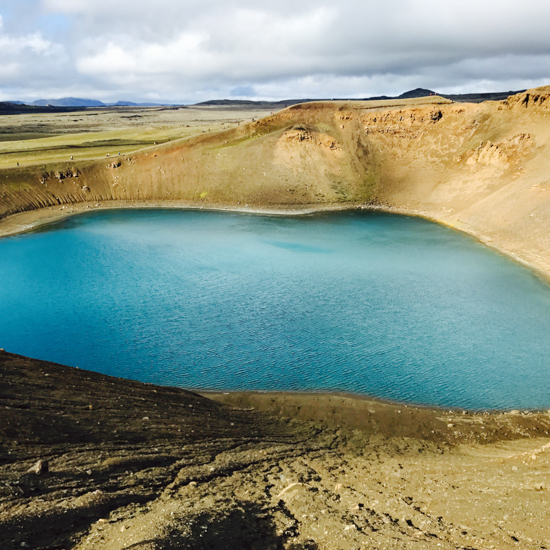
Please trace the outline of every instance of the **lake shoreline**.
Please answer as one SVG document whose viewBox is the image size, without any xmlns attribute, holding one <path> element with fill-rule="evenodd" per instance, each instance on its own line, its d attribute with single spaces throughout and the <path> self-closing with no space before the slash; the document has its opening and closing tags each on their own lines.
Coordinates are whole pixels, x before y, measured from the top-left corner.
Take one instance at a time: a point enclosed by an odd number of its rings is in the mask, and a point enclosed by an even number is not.
<svg viewBox="0 0 550 550">
<path fill-rule="evenodd" d="M 545 379 L 544 328 L 550 325 L 547 308 L 548 288 L 533 276 L 464 235 L 419 218 L 359 210 L 307 215 L 303 218 L 259 215 L 175 210 L 170 203 L 163 209 L 98 209 L 21 238 L 2 241 L 5 282 L 2 288 L 6 309 L 18 310 L 18 324 L 4 320 L 4 348 L 70 365 L 100 369 L 108 356 L 118 376 L 200 390 L 298 390 L 315 393 L 324 389 L 378 396 L 391 401 L 474 410 L 509 409 L 537 410 L 550 405 L 540 381 Z M 157 378 L 134 371 L 144 359 L 112 338 L 130 300 L 125 292 L 135 273 L 123 270 L 125 256 L 116 250 L 119 235 L 146 242 L 153 259 L 129 255 L 130 265 L 143 266 L 133 292 L 152 306 L 145 322 L 141 305 L 126 323 L 141 353 L 154 348 L 165 362 L 170 350 L 182 350 L 186 358 L 178 366 Z M 229 346 L 223 344 L 226 327 L 242 326 L 250 311 L 268 313 L 271 332 L 258 322 L 241 334 L 286 334 L 293 345 L 268 344 L 278 356 L 264 376 L 280 376 L 279 372 L 289 373 L 286 383 L 258 382 L 259 370 L 235 383 L 231 377 L 240 371 L 243 354 L 264 365 L 258 338 L 234 335 Z M 78 315 L 56 319 L 41 297 L 47 294 L 51 303 L 74 302 L 73 311 L 106 311 L 100 322 L 91 322 L 83 334 Z M 208 243 L 215 245 L 216 257 L 224 258 L 224 277 L 205 278 L 201 271 L 195 276 L 191 266 L 209 249 Z M 395 311 L 409 311 L 400 301 L 410 292 L 415 317 L 423 320 L 418 331 L 395 331 L 385 322 L 396 323 Z M 491 388 L 491 381 L 478 371 L 499 365 L 502 384 L 492 394 L 476 391 L 480 379 Z M 240 289 L 245 276 L 255 282 L 251 296 L 232 305 L 225 298 L 230 288 Z M 35 273 L 26 290 L 28 305 L 10 300 L 21 289 L 20 274 Z M 388 248 L 395 241 L 400 246 L 385 265 L 371 256 L 381 245 Z M 455 365 L 447 379 L 448 391 L 437 385 L 442 359 Z M 164 337 L 153 320 L 169 317 L 176 328 L 171 336 Z M 65 284 L 55 286 L 61 275 L 49 250 L 56 250 L 68 273 Z M 415 365 L 421 365 L 427 374 L 420 390 L 410 380 Z M 447 347 L 433 335 L 452 318 Z M 514 337 L 502 342 L 501 333 L 512 329 L 507 319 L 521 319 Z M 526 368 L 521 392 L 508 378 Z M 527 290 L 521 308 L 509 309 L 524 284 Z M 314 273 L 313 266 L 323 267 L 311 283 L 303 283 L 301 272 Z M 314 383 L 295 369 L 299 364 L 304 373 L 317 372 L 322 381 Z M 259 279 L 250 269 L 264 257 L 270 268 L 261 267 Z M 308 319 L 305 332 L 293 329 L 293 320 Z M 54 333 L 35 324 L 36 317 L 48 319 Z M 376 355 L 386 333 L 394 335 L 381 355 Z M 156 292 L 160 273 L 175 274 Z M 454 303 L 447 289 L 451 288 L 467 299 Z M 235 260 L 248 271 L 233 279 Z M 78 348 L 65 350 L 63 338 L 81 343 Z M 343 334 L 349 347 L 327 346 L 323 342 L 339 342 Z M 542 293 L 539 302 L 529 302 L 533 288 Z M 336 276 L 345 294 L 337 295 L 333 282 Z M 483 322 L 480 330 L 470 328 L 479 315 Z M 492 281 L 507 280 L 506 286 L 496 290 Z M 305 334 L 315 334 L 311 345 L 304 342 Z M 345 376 L 335 367 L 346 360 Z M 472 260 L 461 254 L 470 248 L 474 253 Z M 424 295 L 422 279 L 431 280 Z M 202 326 L 196 312 L 201 311 L 206 324 Z M 421 352 L 418 345 L 422 338 L 427 338 Z M 196 335 L 212 335 L 206 342 Z M 373 370 L 365 377 L 363 365 Z M 148 368 L 159 366 L 147 359 Z M 429 303 L 436 308 L 426 315 Z M 301 294 L 301 288 L 317 290 Z M 144 267 L 155 265 L 153 274 Z M 35 337 L 28 340 L 29 326 Z M 243 288 L 236 295 L 248 296 Z M 104 286 L 109 292 L 94 292 Z M 385 274 L 378 284 L 377 273 Z M 274 287 L 274 275 L 281 277 Z M 118 273 L 110 282 L 109 273 Z M 401 289 L 394 297 L 393 288 Z"/>
<path fill-rule="evenodd" d="M 205 203 L 201 201 L 181 201 L 159 200 L 137 201 L 116 200 L 96 202 L 78 203 L 69 205 L 50 207 L 27 211 L 12 215 L 0 220 L 0 238 L 8 237 L 31 232 L 48 224 L 89 212 L 122 209 L 167 209 L 198 210 L 249 214 L 283 216 L 296 216 L 327 212 L 362 211 L 371 211 L 422 218 L 466 234 L 482 244 L 530 270 L 541 279 L 550 284 L 550 266 L 543 262 L 537 262 L 529 257 L 529 250 L 511 251 L 506 246 L 506 239 L 499 240 L 498 235 L 482 235 L 468 227 L 458 226 L 429 212 L 406 208 L 357 202 L 335 203 L 262 205 L 255 204 L 251 205 Z"/>
<path fill-rule="evenodd" d="M 417 411 L 429 411 L 439 414 L 500 415 L 514 414 L 525 415 L 550 415 L 550 409 L 545 407 L 516 409 L 510 408 L 471 408 L 449 405 L 425 404 L 381 397 L 375 395 L 356 393 L 350 391 L 310 390 L 225 390 L 221 389 L 207 390 L 183 388 L 208 398 L 229 403 L 255 401 L 259 404 L 273 400 L 282 402 L 286 401 L 296 403 L 309 399 L 330 402 L 330 401 L 363 403 L 377 406 L 381 408 L 396 408 L 409 409 Z"/>
</svg>

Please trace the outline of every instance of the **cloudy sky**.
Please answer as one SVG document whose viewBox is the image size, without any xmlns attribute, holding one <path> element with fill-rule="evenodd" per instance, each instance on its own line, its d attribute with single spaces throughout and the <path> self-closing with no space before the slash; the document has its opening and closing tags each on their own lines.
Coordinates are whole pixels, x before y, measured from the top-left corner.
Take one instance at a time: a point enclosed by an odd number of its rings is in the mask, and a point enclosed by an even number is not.
<svg viewBox="0 0 550 550">
<path fill-rule="evenodd" d="M 70 96 L 109 100 L 191 102 L 224 97 L 264 99 L 339 97 L 366 97 L 374 95 L 396 95 L 418 86 L 446 93 L 515 90 L 550 84 L 550 0 L 531 0 L 528 4 L 513 0 L 369 0 L 0 0 L 0 100 L 29 100 Z"/>
</svg>

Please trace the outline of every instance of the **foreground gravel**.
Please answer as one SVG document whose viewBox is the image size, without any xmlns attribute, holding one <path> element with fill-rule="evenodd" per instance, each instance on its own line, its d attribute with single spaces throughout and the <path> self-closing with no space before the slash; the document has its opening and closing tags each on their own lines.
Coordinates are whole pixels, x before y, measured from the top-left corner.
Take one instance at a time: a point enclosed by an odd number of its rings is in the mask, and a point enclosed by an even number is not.
<svg viewBox="0 0 550 550">
<path fill-rule="evenodd" d="M 213 394 L 206 396 L 178 389 L 149 385 L 31 359 L 0 351 L 0 549 L 212 549 L 239 548 L 262 549 L 460 549 L 550 549 L 550 519 L 547 511 L 550 486 L 550 414 L 518 412 L 482 414 L 411 407 L 341 396 L 297 394 Z"/>
</svg>

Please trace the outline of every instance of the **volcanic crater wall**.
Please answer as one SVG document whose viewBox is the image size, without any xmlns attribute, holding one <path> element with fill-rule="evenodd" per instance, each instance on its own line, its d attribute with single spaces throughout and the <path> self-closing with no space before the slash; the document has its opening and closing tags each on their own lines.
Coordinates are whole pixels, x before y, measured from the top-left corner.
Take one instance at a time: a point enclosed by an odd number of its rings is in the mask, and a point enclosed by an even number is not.
<svg viewBox="0 0 550 550">
<path fill-rule="evenodd" d="M 549 239 L 550 202 L 549 149 L 550 127 L 550 88 L 538 88 L 495 103 L 458 104 L 436 97 L 400 102 L 320 102 L 297 105 L 250 124 L 213 134 L 209 133 L 115 158 L 4 170 L 0 172 L 0 219 L 22 211 L 82 202 L 127 201 L 191 201 L 211 205 L 243 205 L 264 207 L 319 204 L 364 204 L 422 215 L 465 230 L 550 274 Z"/>
</svg>

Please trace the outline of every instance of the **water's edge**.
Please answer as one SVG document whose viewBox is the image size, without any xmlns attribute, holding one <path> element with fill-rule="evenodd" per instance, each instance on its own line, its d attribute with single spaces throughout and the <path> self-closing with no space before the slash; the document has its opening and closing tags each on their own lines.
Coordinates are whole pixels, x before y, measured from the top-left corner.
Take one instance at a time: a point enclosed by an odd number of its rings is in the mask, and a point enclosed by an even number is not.
<svg viewBox="0 0 550 550">
<path fill-rule="evenodd" d="M 241 388 L 239 384 L 236 385 L 231 383 L 227 384 L 219 383 L 209 384 L 206 380 L 198 379 L 197 381 L 189 380 L 186 383 L 183 379 L 181 385 L 176 382 L 175 384 L 180 387 L 185 387 L 197 392 L 212 392 L 216 393 L 223 392 L 239 393 L 244 391 L 249 392 L 254 392 L 258 391 L 261 395 L 268 391 L 282 392 L 283 396 L 287 392 L 298 395 L 303 394 L 311 394 L 316 396 L 328 392 L 332 395 L 336 395 L 349 396 L 350 398 L 371 399 L 379 399 L 383 402 L 394 402 L 397 404 L 405 406 L 416 405 L 423 403 L 423 406 L 431 407 L 433 406 L 440 407 L 445 410 L 449 407 L 458 410 L 476 410 L 480 411 L 491 410 L 508 410 L 512 409 L 533 410 L 541 410 L 546 408 L 546 402 L 543 400 L 532 399 L 530 404 L 528 399 L 523 401 L 511 399 L 512 400 L 504 400 L 500 403 L 494 402 L 487 400 L 478 404 L 459 399 L 454 400 L 450 399 L 447 403 L 444 400 L 439 402 L 435 400 L 426 399 L 426 396 L 415 398 L 409 395 L 402 394 L 402 395 L 391 395 L 383 395 L 380 397 L 376 391 L 369 391 L 368 387 L 362 388 L 358 388 L 350 387 L 349 384 L 333 384 L 332 382 L 323 388 L 323 384 L 313 384 L 308 383 L 303 385 L 303 387 L 298 387 L 302 384 L 297 385 L 293 383 L 283 384 L 282 387 L 278 387 L 268 384 L 259 384 L 259 388 L 257 384 L 252 384 L 252 387 L 245 387 L 249 384 L 242 385 Z M 320 212 L 326 212 L 328 208 L 321 208 L 299 209 L 291 209 L 291 215 L 288 215 L 290 209 L 284 208 L 286 209 L 271 210 L 267 212 L 265 210 L 259 211 L 249 211 L 252 209 L 238 209 L 242 215 L 235 215 L 235 210 L 229 210 L 229 208 L 219 208 L 211 209 L 199 208 L 186 205 L 188 213 L 192 216 L 189 220 L 193 227 L 195 226 L 194 220 L 203 220 L 210 219 L 211 216 L 215 215 L 212 219 L 222 219 L 219 214 L 224 218 L 227 217 L 221 213 L 223 212 L 227 212 L 227 216 L 236 220 L 243 220 L 241 221 L 235 222 L 239 224 L 244 223 L 266 223 L 270 224 L 269 227 L 278 227 L 280 223 L 293 223 L 296 228 L 302 227 L 302 223 L 295 218 L 297 216 Z M 34 334 L 38 337 L 43 329 L 39 326 L 34 326 L 34 321 L 29 322 L 25 321 L 23 317 L 17 327 L 17 333 L 23 337 L 22 344 L 15 347 L 9 351 L 14 351 L 28 355 L 39 357 L 43 359 L 52 359 L 58 362 L 71 365 L 78 365 L 85 368 L 94 368 L 95 364 L 99 370 L 104 369 L 102 361 L 97 362 L 99 357 L 90 356 L 87 363 L 81 364 L 79 358 L 68 359 L 61 356 L 50 353 L 45 353 L 46 349 L 45 348 L 41 354 L 32 351 L 32 340 L 25 343 L 27 338 Z M 155 204 L 156 208 L 146 208 L 140 203 L 138 207 L 130 208 L 97 208 L 85 210 L 89 213 L 85 218 L 91 215 L 90 219 L 94 219 L 97 215 L 101 218 L 107 217 L 106 219 L 111 219 L 113 216 L 132 219 L 139 219 L 143 216 L 137 211 L 141 211 L 149 219 L 150 214 L 146 214 L 145 210 L 153 211 L 154 210 L 158 210 L 156 215 L 158 219 L 176 219 L 180 218 L 179 211 L 183 216 L 184 209 L 175 207 L 172 202 L 161 207 Z M 387 211 L 390 217 L 396 214 L 390 210 L 389 213 L 386 209 L 376 208 L 367 208 L 366 205 L 349 205 L 351 204 L 343 205 L 340 204 L 331 210 L 336 210 L 340 212 L 340 214 L 334 214 L 335 218 L 333 218 L 332 214 L 327 214 L 326 219 L 338 219 L 343 218 L 348 219 L 362 219 L 366 215 L 366 219 L 372 219 L 376 220 L 381 216 L 385 216 Z M 519 353 L 523 353 L 523 363 L 528 369 L 531 360 L 533 368 L 533 376 L 538 376 L 535 374 L 537 367 L 540 371 L 540 366 L 545 364 L 544 356 L 543 358 L 537 357 L 535 350 L 539 350 L 538 352 L 540 356 L 539 346 L 535 341 L 534 348 L 522 346 L 521 349 L 525 350 Z M 55 231 L 56 227 L 60 227 L 65 226 L 65 220 L 73 216 L 84 214 L 83 212 L 61 212 L 62 215 L 57 217 L 55 220 L 50 220 L 51 224 L 51 229 Z M 426 216 L 416 216 L 418 222 L 413 222 L 414 216 L 405 215 L 405 216 L 401 218 L 402 222 L 396 222 L 401 217 L 397 215 L 394 219 L 396 223 L 400 226 L 403 224 L 413 224 L 414 228 L 420 223 L 419 227 L 424 223 L 419 220 L 423 218 L 427 220 Z M 121 364 L 127 364 L 127 367 L 131 369 L 128 365 L 131 365 L 133 360 L 133 352 L 127 355 L 124 346 L 117 352 L 112 353 L 122 353 L 121 359 L 123 363 Z M 454 239 L 461 239 L 461 234 L 465 236 L 468 235 L 468 239 L 472 245 L 476 242 L 478 242 L 465 232 L 456 233 L 454 231 L 447 234 L 451 237 L 453 232 L 455 235 Z M 68 300 L 71 293 L 67 294 L 67 289 L 60 288 L 60 293 L 55 303 L 61 303 L 65 299 L 64 295 Z M 103 236 L 105 242 L 110 242 L 109 236 L 117 237 L 117 232 L 108 227 Z M 33 229 L 41 233 L 40 228 L 46 228 L 46 232 L 49 233 L 48 228 L 48 224 L 43 217 L 42 219 Z M 456 315 L 460 318 L 465 318 L 464 315 L 470 316 L 470 312 L 476 311 L 476 308 L 470 309 L 466 312 L 461 312 L 461 307 L 458 307 Z M 437 248 L 433 248 L 433 244 L 427 242 L 425 253 L 428 254 L 430 250 L 437 250 Z M 125 374 L 123 370 L 117 375 L 129 378 L 133 378 L 132 374 L 128 372 Z M 14 329 L 12 331 L 8 330 L 5 335 L 8 338 L 3 342 L 5 348 L 7 343 L 9 346 L 9 336 Z M 104 335 L 105 340 L 104 340 L 107 345 L 110 338 L 112 344 L 113 336 L 107 333 Z M 174 385 L 174 382 L 170 381 L 167 377 L 164 381 L 160 381 L 161 384 L 170 385 Z M 481 356 L 474 358 L 470 358 L 476 363 L 482 364 Z M 461 350 L 463 349 L 462 343 L 458 340 L 458 345 L 452 350 Z M 496 352 L 489 351 L 485 357 L 485 361 L 496 353 Z M 81 222 L 76 220 L 70 223 L 68 227 L 72 227 L 76 223 L 79 227 Z M 472 334 L 472 340 L 465 340 L 465 342 L 477 342 L 478 338 Z M 445 288 L 449 287 L 441 287 L 442 297 L 448 294 Z M 17 241 L 14 241 L 8 246 L 15 251 L 12 247 L 17 247 Z M 419 353 L 415 346 L 411 352 L 413 355 L 409 356 L 414 358 L 414 353 Z M 498 254 L 502 257 L 501 262 L 505 261 L 509 263 L 509 258 Z M 489 330 L 485 338 L 490 340 L 490 336 L 494 331 Z M 77 334 L 72 336 L 77 343 L 81 335 Z M 65 258 L 65 262 L 68 262 L 67 266 L 74 262 L 69 258 Z M 545 281 L 542 281 L 541 289 L 548 288 Z M 502 330 L 511 330 L 506 324 L 502 325 Z M 533 281 L 535 279 L 532 272 L 525 271 L 524 273 L 529 273 Z M 534 311 L 539 311 L 536 307 L 534 310 L 529 309 L 530 314 L 532 317 Z M 493 325 L 492 320 L 488 319 L 484 322 L 490 324 L 486 326 Z M 432 231 L 439 231 L 436 225 L 432 225 Z M 8 276 L 6 291 L 10 288 L 9 283 L 10 278 Z M 211 366 L 207 361 L 207 367 L 200 367 L 202 368 L 206 368 L 205 373 Z M 45 315 L 44 319 L 48 318 L 50 314 L 46 311 L 44 311 Z M 84 309 L 89 308 L 86 303 L 81 304 Z M 75 353 L 78 348 L 87 349 L 77 344 L 75 351 Z M 150 244 L 155 247 L 156 240 L 152 240 Z M 10 301 L 6 300 L 6 308 L 11 307 L 8 305 Z M 465 281 L 468 279 L 463 277 L 457 280 Z M 36 299 L 33 297 L 29 303 L 34 303 Z M 229 361 L 228 357 L 223 355 L 225 361 Z M 369 215 L 369 211 L 373 213 L 374 217 L 373 218 Z M 267 216 L 264 221 L 260 221 L 263 216 Z M 318 217 L 316 216 L 310 217 L 311 221 Z M 287 218 L 287 222 L 282 221 L 285 216 Z M 509 314 L 508 317 L 503 317 L 503 319 L 512 318 Z M 463 334 L 469 334 L 468 328 Z M 219 356 L 219 350 L 213 354 Z M 246 353 L 240 358 L 244 360 L 246 355 Z M 202 222 L 197 225 L 197 227 L 202 227 Z M 250 222 L 243 221 L 248 217 Z M 429 220 L 428 223 L 433 224 L 433 220 Z M 440 227 L 446 225 L 442 224 L 436 224 Z M 401 278 L 399 278 L 398 285 L 401 284 Z M 548 290 L 543 290 L 543 293 L 547 294 Z M 497 310 L 495 309 L 492 314 L 494 316 Z M 308 226 L 310 222 L 303 221 Z M 225 243 L 225 241 L 222 237 L 221 243 Z M 23 315 L 25 310 L 21 310 L 21 315 Z M 188 349 L 194 349 L 194 344 Z M 28 235 L 34 240 L 35 236 Z M 379 215 L 374 215 L 374 214 L 377 210 Z M 43 280 L 43 277 L 39 276 L 39 280 Z M 11 254 L 5 258 L 7 261 Z M 123 216 L 125 211 L 128 216 Z M 234 318 L 241 319 L 238 315 Z M 17 337 L 14 341 L 12 337 L 13 342 L 17 342 Z M 505 363 L 510 363 L 506 358 Z M 411 221 L 405 221 L 407 217 Z M 55 322 L 52 326 L 52 330 L 55 326 Z M 377 334 L 376 330 L 371 334 Z M 37 303 L 42 302 L 39 298 Z M 541 330 L 539 322 L 539 328 L 536 330 Z M 412 234 L 408 232 L 405 234 L 409 235 Z M 20 287 L 16 286 L 13 288 L 16 289 Z M 292 222 L 292 217 L 296 220 Z M 258 221 L 253 221 L 255 217 Z M 396 299 L 400 295 L 396 294 Z M 20 306 L 14 304 L 16 308 Z M 89 321 L 93 321 L 92 316 Z M 54 340 L 58 340 L 57 335 Z M 8 245 L 7 240 L 4 244 Z M 204 218 L 202 213 L 204 209 Z M 218 216 L 213 214 L 217 212 Z M 310 223 L 319 223 L 313 221 Z M 419 266 L 423 263 L 421 260 Z M 501 349 L 507 349 L 506 346 Z M 454 355 L 450 355 L 449 357 L 454 357 Z M 529 362 L 525 364 L 526 359 Z M 538 392 L 532 395 L 538 395 Z M 320 219 L 325 218 L 323 215 Z M 36 237 L 41 238 L 38 234 Z M 347 302 L 344 300 L 343 305 Z M 542 320 L 546 317 L 543 315 Z M 349 347 L 350 350 L 355 348 Z M 134 214 L 130 214 L 133 210 Z M 186 214 L 184 218 L 188 218 Z M 85 221 L 83 217 L 81 221 Z M 214 241 L 218 240 L 214 237 Z M 480 249 L 480 253 L 482 253 L 482 249 Z M 26 301 L 30 301 L 28 297 Z M 442 304 L 446 304 L 445 300 Z M 440 309 L 440 311 L 444 311 L 444 309 Z M 468 344 L 466 344 L 466 348 L 464 348 L 466 350 Z M 188 348 L 180 348 L 184 350 Z M 122 358 L 126 355 L 126 359 Z M 510 357 L 515 356 L 516 355 L 510 355 Z M 150 377 L 149 381 L 153 381 Z M 469 356 L 466 353 L 465 357 Z M 494 359 L 492 362 L 495 365 Z M 253 214 L 259 215 L 257 217 Z M 9 311 L 7 308 L 5 312 Z M 436 356 L 437 362 L 439 360 Z M 139 231 L 135 234 L 138 235 Z M 315 361 L 312 362 L 316 365 Z M 207 213 L 209 209 L 210 213 Z M 173 212 L 170 215 L 169 212 Z M 168 218 L 164 217 L 168 215 Z M 272 221 L 269 221 L 270 217 Z M 520 266 L 524 269 L 524 266 Z M 400 277 L 402 276 L 398 275 L 396 276 Z M 461 288 L 460 286 L 455 288 Z M 22 291 L 26 294 L 26 291 Z M 277 319 L 276 315 L 274 319 Z M 149 334 L 147 331 L 145 334 Z M 372 349 L 376 349 L 376 345 L 375 347 Z M 254 347 L 249 349 L 255 349 Z M 155 382 L 159 384 L 159 381 Z M 331 384 L 334 387 L 330 387 Z M 409 227 L 408 225 L 404 227 Z M 452 255 L 449 259 L 453 257 Z M 37 332 L 35 333 L 35 328 Z M 506 372 L 505 370 L 501 372 Z M 166 215 L 163 213 L 166 212 Z M 256 385 L 256 388 L 253 386 Z"/>
<path fill-rule="evenodd" d="M 508 259 L 527 268 L 550 285 L 550 268 L 543 268 L 535 262 L 505 248 L 490 238 L 464 227 L 456 227 L 424 211 L 387 205 L 376 205 L 357 202 L 298 205 L 278 205 L 250 207 L 232 204 L 207 204 L 201 202 L 179 201 L 141 201 L 137 204 L 133 201 L 104 201 L 99 205 L 95 202 L 75 204 L 62 210 L 58 207 L 52 207 L 15 214 L 0 220 L 0 239 L 30 232 L 59 221 L 86 213 L 120 209 L 123 210 L 162 209 L 216 211 L 251 214 L 279 216 L 296 216 L 327 212 L 338 212 L 360 210 L 403 215 L 425 219 L 472 237 L 480 243 L 504 256 Z"/>
</svg>

